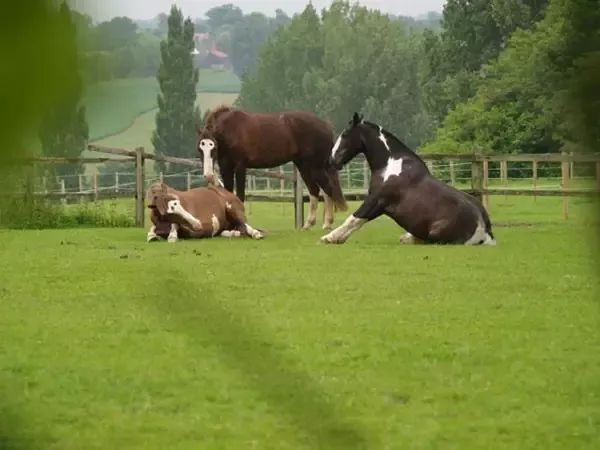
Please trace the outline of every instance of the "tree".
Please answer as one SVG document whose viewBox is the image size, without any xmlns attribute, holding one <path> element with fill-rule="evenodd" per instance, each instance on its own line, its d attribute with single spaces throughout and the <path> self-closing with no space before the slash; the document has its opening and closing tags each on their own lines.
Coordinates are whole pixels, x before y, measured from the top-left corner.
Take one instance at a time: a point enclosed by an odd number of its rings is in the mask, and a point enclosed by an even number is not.
<svg viewBox="0 0 600 450">
<path fill-rule="evenodd" d="M 161 63 L 157 77 L 159 82 L 160 90 L 158 97 L 158 106 L 159 110 L 156 116 L 156 127 L 152 137 L 152 142 L 157 154 L 185 157 L 195 155 L 195 141 L 196 137 L 195 122 L 200 113 L 194 109 L 196 94 L 196 85 L 198 81 L 198 70 L 194 68 L 192 52 L 194 48 L 194 43 L 193 39 L 194 31 L 193 23 L 189 18 L 184 21 L 181 11 L 174 5 L 171 9 L 168 21 L 169 26 L 167 39 L 161 42 Z"/>
<path fill-rule="evenodd" d="M 506 48 L 496 60 L 481 69 L 482 79 L 474 97 L 458 105 L 445 119 L 434 141 L 427 146 L 430 151 L 472 151 L 476 148 L 492 152 L 514 153 L 555 152 L 567 145 L 577 149 L 597 143 L 599 137 L 597 91 L 591 87 L 597 83 L 598 66 L 593 63 L 600 51 L 599 14 L 596 0 L 552 0 L 543 20 L 528 30 L 518 30 L 510 37 Z"/>
<path fill-rule="evenodd" d="M 60 6 L 59 17 L 63 31 L 68 38 L 66 42 L 70 44 L 63 47 L 65 61 L 73 72 L 66 93 L 49 108 L 40 126 L 39 135 L 42 147 L 42 151 L 45 156 L 64 157 L 78 157 L 85 148 L 89 133 L 84 106 L 81 105 L 82 93 L 82 83 L 81 78 L 78 74 L 78 57 L 76 31 L 69 8 L 65 2 Z M 81 171 L 81 165 L 71 164 L 53 165 L 55 175 L 65 177 L 65 182 L 68 187 L 77 186 L 78 180 L 73 176 Z"/>
<path fill-rule="evenodd" d="M 268 18 L 264 15 L 260 13 L 253 13 L 243 17 L 243 18 L 233 29 L 231 41 L 231 52 L 230 54 L 234 72 L 240 76 L 249 71 L 253 71 L 255 67 L 259 49 L 266 40 L 271 32 L 271 25 Z"/>
<path fill-rule="evenodd" d="M 268 40 L 261 51 L 256 71 L 243 77 L 242 87 L 238 103 L 245 108 L 257 111 L 279 111 L 289 109 L 300 109 L 312 111 L 329 120 L 338 130 L 344 127 L 354 111 L 362 111 L 372 120 L 377 121 L 415 148 L 429 135 L 430 121 L 423 108 L 422 91 L 419 83 L 421 36 L 409 34 L 404 22 L 346 1 L 335 1 L 328 10 L 324 10 L 321 19 L 310 4 L 285 27 L 277 30 Z"/>
<path fill-rule="evenodd" d="M 240 8 L 232 4 L 225 4 L 225 5 L 214 7 L 207 11 L 205 15 L 208 19 L 208 25 L 211 31 L 215 33 L 222 27 L 226 25 L 231 26 L 239 22 L 243 19 L 243 13 Z"/>
<path fill-rule="evenodd" d="M 518 29 L 528 29 L 543 16 L 548 0 L 447 0 L 443 13 L 442 30 L 440 34 L 428 32 L 423 46 L 429 60 L 423 78 L 425 101 L 429 113 L 440 123 L 448 113 L 459 103 L 465 101 L 473 96 L 481 79 L 479 71 L 482 65 L 496 58 L 503 49 L 512 33 Z"/>
</svg>

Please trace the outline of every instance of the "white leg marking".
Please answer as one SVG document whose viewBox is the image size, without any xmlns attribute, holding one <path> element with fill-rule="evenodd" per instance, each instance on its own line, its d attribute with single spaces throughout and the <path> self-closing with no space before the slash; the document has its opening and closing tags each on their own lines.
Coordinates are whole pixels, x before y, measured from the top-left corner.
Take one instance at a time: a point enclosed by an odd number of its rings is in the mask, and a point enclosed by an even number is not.
<svg viewBox="0 0 600 450">
<path fill-rule="evenodd" d="M 342 225 L 321 238 L 321 241 L 325 243 L 331 243 L 340 244 L 345 242 L 351 234 L 360 228 L 368 220 L 364 219 L 357 218 L 353 215 L 350 215 Z"/>
<path fill-rule="evenodd" d="M 495 246 L 496 242 L 485 230 L 485 226 L 483 220 L 480 218 L 477 226 L 472 236 L 469 240 L 465 242 L 465 245 L 479 245 L 479 244 Z"/>
<path fill-rule="evenodd" d="M 245 225 L 247 233 L 254 239 L 262 239 L 264 236 L 260 231 L 255 229 L 248 224 L 246 223 Z"/>
<path fill-rule="evenodd" d="M 331 157 L 334 158 L 336 153 L 338 150 L 341 144 L 342 135 L 340 134 L 337 139 L 332 149 L 331 153 Z"/>
<path fill-rule="evenodd" d="M 322 226 L 323 230 L 330 230 L 333 228 L 334 216 L 334 204 L 331 197 L 324 193 L 324 222 Z"/>
<path fill-rule="evenodd" d="M 218 219 L 214 213 L 211 218 L 212 226 L 213 230 L 212 231 L 212 235 L 213 237 L 220 232 L 220 223 Z"/>
<path fill-rule="evenodd" d="M 178 241 L 178 225 L 173 223 L 172 225 L 171 223 L 171 228 L 170 232 L 168 236 L 168 242 L 172 243 Z"/>
<path fill-rule="evenodd" d="M 304 231 L 305 230 L 309 229 L 316 224 L 316 217 L 318 206 L 318 197 L 311 195 L 310 196 L 309 209 L 308 216 L 305 223 L 303 227 Z"/>
<path fill-rule="evenodd" d="M 415 240 L 414 236 L 410 233 L 406 232 L 402 237 L 401 235 L 400 242 L 402 244 L 415 244 Z"/>
<path fill-rule="evenodd" d="M 149 230 L 147 236 L 147 242 L 151 242 L 159 239 L 155 232 L 156 230 L 156 226 L 153 225 Z"/>
<path fill-rule="evenodd" d="M 403 158 L 396 159 L 389 157 L 387 165 L 382 175 L 384 183 L 390 177 L 400 175 L 402 172 Z"/>
<path fill-rule="evenodd" d="M 172 200 L 167 202 L 167 213 L 174 214 L 179 216 L 185 220 L 196 230 L 201 230 L 202 228 L 201 222 L 185 209 L 181 204 L 180 200 Z"/>
<path fill-rule="evenodd" d="M 241 235 L 240 231 L 236 230 L 224 230 L 221 234 L 221 236 L 229 238 L 238 237 L 242 236 Z"/>
</svg>

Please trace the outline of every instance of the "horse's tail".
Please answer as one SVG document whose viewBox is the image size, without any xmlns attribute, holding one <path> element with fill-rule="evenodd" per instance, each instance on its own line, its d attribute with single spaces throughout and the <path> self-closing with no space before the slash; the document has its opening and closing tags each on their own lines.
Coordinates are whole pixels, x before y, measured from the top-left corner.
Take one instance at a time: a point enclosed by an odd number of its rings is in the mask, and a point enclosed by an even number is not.
<svg viewBox="0 0 600 450">
<path fill-rule="evenodd" d="M 336 211 L 346 211 L 348 208 L 341 186 L 339 178 L 338 171 L 333 167 L 331 166 L 326 169 L 326 173 L 328 178 L 331 189 L 332 197 Z"/>
</svg>

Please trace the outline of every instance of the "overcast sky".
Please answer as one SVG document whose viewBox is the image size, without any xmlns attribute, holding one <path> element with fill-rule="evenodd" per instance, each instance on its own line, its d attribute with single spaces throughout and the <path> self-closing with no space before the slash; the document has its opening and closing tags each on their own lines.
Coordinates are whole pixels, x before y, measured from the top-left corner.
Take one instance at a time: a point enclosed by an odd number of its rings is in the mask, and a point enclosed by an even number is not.
<svg viewBox="0 0 600 450">
<path fill-rule="evenodd" d="M 149 19 L 162 12 L 168 12 L 172 4 L 176 3 L 183 11 L 185 16 L 200 17 L 210 8 L 228 3 L 232 3 L 238 6 L 245 12 L 259 11 L 271 16 L 277 7 L 291 15 L 304 9 L 309 0 L 173 0 L 70 0 L 77 10 L 82 6 L 97 20 L 105 20 L 115 16 L 127 16 L 136 19 Z M 445 0 L 359 0 L 360 4 L 390 13 L 412 16 L 416 16 L 431 11 L 441 11 Z M 313 5 L 319 10 L 329 5 L 332 0 L 312 0 Z"/>
</svg>

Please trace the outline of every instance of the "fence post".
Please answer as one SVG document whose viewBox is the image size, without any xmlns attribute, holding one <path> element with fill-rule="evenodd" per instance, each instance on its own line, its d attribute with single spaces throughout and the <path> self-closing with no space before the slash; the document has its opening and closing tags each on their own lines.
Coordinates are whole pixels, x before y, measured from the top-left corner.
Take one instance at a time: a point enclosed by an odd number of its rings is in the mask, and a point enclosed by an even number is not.
<svg viewBox="0 0 600 450">
<path fill-rule="evenodd" d="M 487 159 L 485 159 L 482 163 L 482 189 L 487 190 L 489 186 L 489 163 Z M 482 197 L 483 204 L 486 209 L 489 209 L 489 197 L 487 194 L 483 194 Z"/>
<path fill-rule="evenodd" d="M 568 190 L 569 186 L 569 181 L 570 163 L 567 161 L 563 161 L 561 164 L 561 188 L 563 192 Z M 568 210 L 569 204 L 568 195 L 563 194 L 563 216 L 565 220 L 568 220 Z M 566 153 L 562 153 L 563 156 L 566 156 Z"/>
<path fill-rule="evenodd" d="M 164 176 L 162 170 L 159 174 L 159 178 L 161 184 L 162 183 L 164 182 Z"/>
<path fill-rule="evenodd" d="M 78 176 L 78 188 L 80 193 L 83 192 L 83 176 L 84 175 L 80 174 Z"/>
<path fill-rule="evenodd" d="M 363 162 L 363 187 L 365 190 L 368 189 L 369 185 L 369 169 L 368 164 L 366 159 L 364 159 Z"/>
<path fill-rule="evenodd" d="M 62 178 L 61 177 L 60 182 L 61 201 L 64 205 L 66 202 L 66 190 L 64 178 Z"/>
<path fill-rule="evenodd" d="M 283 178 L 284 176 L 284 171 L 283 166 L 279 166 L 280 174 L 282 177 L 280 181 L 280 195 L 283 196 L 285 188 L 285 179 Z"/>
<path fill-rule="evenodd" d="M 481 201 L 482 201 L 483 177 L 483 164 L 480 156 L 474 154 L 474 159 L 471 165 L 471 186 L 473 191 L 473 195 Z"/>
<path fill-rule="evenodd" d="M 99 200 L 98 199 L 98 174 L 96 173 L 94 173 L 93 178 L 94 200 L 95 201 Z"/>
<path fill-rule="evenodd" d="M 346 181 L 347 189 L 350 190 L 351 188 L 351 177 L 350 166 L 348 163 L 345 168 L 346 177 Z"/>
<path fill-rule="evenodd" d="M 115 192 L 118 193 L 119 191 L 119 173 L 117 172 L 115 172 Z"/>
<path fill-rule="evenodd" d="M 453 186 L 455 186 L 456 182 L 455 171 L 454 161 L 450 159 L 449 163 L 449 167 L 451 184 Z"/>
<path fill-rule="evenodd" d="M 294 165 L 294 200 L 295 222 L 295 229 L 302 229 L 304 221 L 304 214 L 303 195 L 302 180 L 298 170 Z"/>
<path fill-rule="evenodd" d="M 191 178 L 191 172 L 188 171 L 187 174 L 187 190 L 190 190 L 191 188 L 192 181 Z"/>
<path fill-rule="evenodd" d="M 136 150 L 136 162 L 135 160 L 136 168 L 136 224 L 139 228 L 144 226 L 144 155 L 144 148 L 139 146 Z M 161 173 L 161 181 L 162 179 L 162 171 Z"/>
<path fill-rule="evenodd" d="M 534 203 L 537 199 L 537 197 L 535 192 L 537 189 L 538 169 L 538 164 L 537 160 L 533 160 L 532 167 L 533 188 L 534 192 L 533 194 L 534 198 Z"/>
<path fill-rule="evenodd" d="M 506 162 L 505 160 L 500 162 L 500 167 L 501 181 L 503 186 L 506 186 L 508 177 L 507 160 Z"/>
<path fill-rule="evenodd" d="M 48 192 L 47 184 L 47 180 L 46 176 L 43 176 L 42 179 L 42 185 L 43 191 L 46 195 Z M 597 167 L 598 169 L 598 165 L 597 163 Z"/>
</svg>

